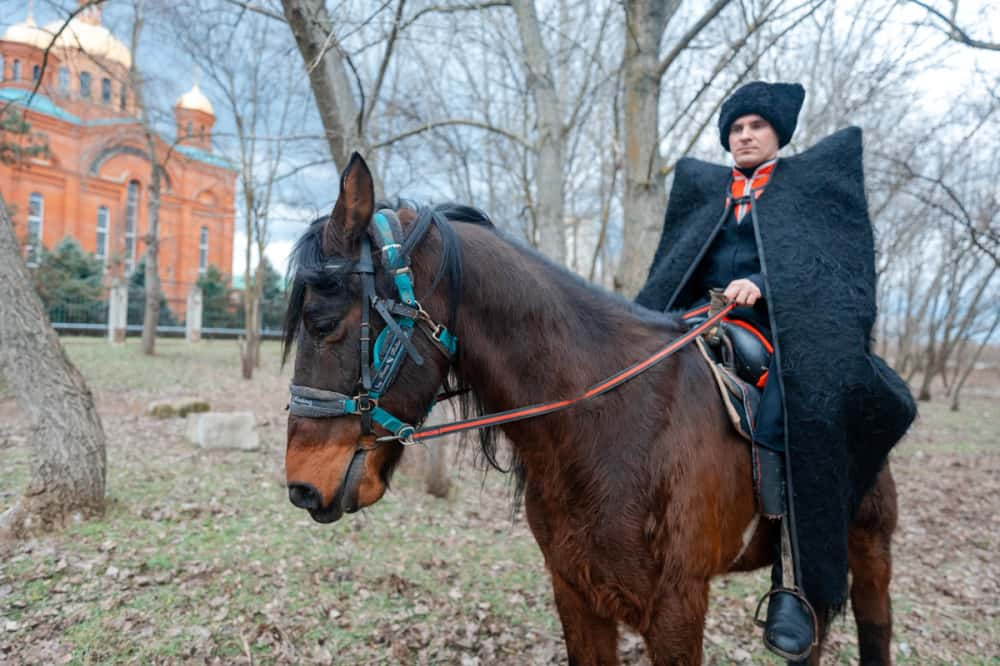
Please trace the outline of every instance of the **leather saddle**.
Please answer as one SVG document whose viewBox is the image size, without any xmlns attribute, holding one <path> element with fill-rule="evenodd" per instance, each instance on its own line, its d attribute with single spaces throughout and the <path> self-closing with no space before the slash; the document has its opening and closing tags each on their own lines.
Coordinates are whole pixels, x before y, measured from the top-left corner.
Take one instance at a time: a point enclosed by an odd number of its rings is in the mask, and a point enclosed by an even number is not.
<svg viewBox="0 0 1000 666">
<path fill-rule="evenodd" d="M 728 414 L 738 432 L 748 440 L 753 441 L 753 430 L 755 426 L 757 408 L 760 402 L 762 390 L 766 382 L 773 348 L 764 336 L 750 325 L 740 320 L 724 319 L 721 324 L 696 340 L 697 346 L 711 368 Z M 706 317 L 698 317 L 687 321 L 693 326 L 703 323 Z"/>
</svg>

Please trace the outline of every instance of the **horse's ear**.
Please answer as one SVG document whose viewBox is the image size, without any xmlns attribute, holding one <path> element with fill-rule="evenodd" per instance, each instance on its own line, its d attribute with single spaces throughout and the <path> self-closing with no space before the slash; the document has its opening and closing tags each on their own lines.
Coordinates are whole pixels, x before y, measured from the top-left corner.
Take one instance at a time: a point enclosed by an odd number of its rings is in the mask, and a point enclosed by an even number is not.
<svg viewBox="0 0 1000 666">
<path fill-rule="evenodd" d="M 341 176 L 339 194 L 332 213 L 325 226 L 323 237 L 323 250 L 326 255 L 342 254 L 350 252 L 367 228 L 374 212 L 374 188 L 372 175 L 365 161 L 358 153 L 354 152 Z"/>
</svg>

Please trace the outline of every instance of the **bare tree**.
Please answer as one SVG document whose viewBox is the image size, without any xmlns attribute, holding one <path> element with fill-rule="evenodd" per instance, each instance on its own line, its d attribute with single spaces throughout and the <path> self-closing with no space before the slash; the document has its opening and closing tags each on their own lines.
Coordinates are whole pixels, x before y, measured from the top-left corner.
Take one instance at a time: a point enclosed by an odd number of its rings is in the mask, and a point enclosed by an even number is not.
<svg viewBox="0 0 1000 666">
<path fill-rule="evenodd" d="M 167 166 L 173 156 L 176 143 L 165 142 L 156 129 L 153 109 L 147 97 L 147 82 L 138 64 L 138 56 L 141 37 L 147 21 L 147 8 L 145 0 L 134 0 L 129 47 L 131 57 L 128 69 L 123 73 L 108 66 L 98 54 L 88 53 L 81 42 L 77 39 L 77 47 L 91 65 L 101 70 L 109 79 L 119 82 L 127 92 L 123 94 L 134 112 L 135 126 L 125 128 L 124 135 L 115 136 L 113 140 L 131 142 L 142 146 L 143 156 L 151 168 L 147 183 L 147 229 L 142 239 L 145 246 L 143 255 L 144 275 L 144 308 L 141 346 L 144 354 L 155 355 L 155 343 L 160 314 L 160 303 L 163 294 L 159 275 L 160 217 L 161 200 Z M 77 14 L 83 11 L 99 11 L 100 0 L 91 0 L 82 4 L 68 17 L 64 26 Z"/>
<path fill-rule="evenodd" d="M 995 196 L 987 169 L 976 166 L 975 156 L 979 151 L 966 152 L 961 168 L 955 168 L 949 158 L 941 160 L 940 167 L 962 183 L 958 186 L 950 185 L 944 175 L 931 176 L 915 172 L 907 193 L 919 204 L 920 209 L 931 213 L 935 224 L 925 232 L 924 243 L 931 242 L 930 250 L 925 253 L 921 271 L 935 270 L 933 281 L 920 287 L 924 292 L 921 308 L 909 325 L 908 354 L 919 354 L 908 371 L 911 376 L 919 369 L 923 372 L 918 394 L 920 400 L 930 400 L 933 380 L 940 377 L 949 393 L 957 393 L 951 385 L 957 378 L 962 386 L 979 353 L 974 354 L 972 360 L 963 360 L 967 348 L 985 335 L 984 345 L 995 331 L 995 318 L 1000 267 L 989 247 L 983 245 L 977 232 L 995 225 L 997 217 Z M 986 166 L 993 167 L 997 159 L 990 154 Z M 957 397 L 953 397 L 952 405 L 957 409 Z M 920 341 L 913 349 L 913 340 Z"/>
<path fill-rule="evenodd" d="M 161 287 L 159 273 L 159 225 L 163 169 L 172 151 L 160 154 L 158 143 L 159 137 L 154 128 L 144 92 L 144 82 L 138 66 L 138 52 L 141 35 L 145 21 L 145 0 L 136 0 L 130 40 L 131 64 L 128 74 L 128 84 L 132 92 L 150 167 L 147 204 L 147 232 L 143 239 L 145 244 L 144 261 L 144 276 L 145 302 L 141 345 L 144 354 L 151 355 L 155 353 L 156 334 L 160 316 Z"/>
<path fill-rule="evenodd" d="M 0 516 L 0 540 L 35 531 L 61 527 L 76 517 L 98 514 L 103 512 L 106 472 L 105 435 L 90 392 L 83 378 L 67 357 L 36 293 L 28 270 L 23 261 L 5 203 L 0 195 L 0 283 L 5 284 L 5 296 L 0 301 L 0 370 L 20 405 L 34 419 L 29 442 L 33 453 L 31 477 L 24 493 L 13 506 Z"/>
<path fill-rule="evenodd" d="M 984 334 L 981 334 L 981 341 L 975 346 L 975 350 L 971 358 L 960 371 L 952 392 L 950 409 L 953 411 L 959 411 L 960 405 L 960 394 L 967 380 L 973 371 L 977 366 L 982 353 L 991 342 L 1000 322 L 1000 309 L 997 310 L 992 322 Z"/>
<path fill-rule="evenodd" d="M 375 158 L 366 140 L 365 125 L 371 119 L 378 97 L 375 92 L 369 106 L 365 107 L 365 92 L 353 62 L 338 39 L 334 24 L 323 0 L 282 0 L 285 21 L 291 30 L 304 62 L 329 147 L 331 157 L 338 166 L 343 167 L 354 150 L 365 154 L 376 180 L 376 191 L 383 191 Z M 388 61 L 392 54 L 392 37 L 387 45 L 384 61 Z"/>
<path fill-rule="evenodd" d="M 241 345 L 241 371 L 245 379 L 251 378 L 260 361 L 261 298 L 265 276 L 265 252 L 270 240 L 269 221 L 273 201 L 283 178 L 280 172 L 293 170 L 293 147 L 300 142 L 286 138 L 292 126 L 301 127 L 306 106 L 298 78 L 287 75 L 296 65 L 288 53 L 286 39 L 273 35 L 271 19 L 252 13 L 238 14 L 216 4 L 192 0 L 172 6 L 170 17 L 176 39 L 185 46 L 213 88 L 218 91 L 235 127 L 232 138 L 216 132 L 214 138 L 232 146 L 232 153 L 239 168 L 239 182 L 246 239 L 244 273 L 244 335 Z M 202 19 L 193 27 L 187 19 L 195 13 Z"/>
<path fill-rule="evenodd" d="M 646 261 L 652 256 L 648 249 L 662 219 L 665 202 L 663 177 L 664 161 L 659 148 L 659 127 L 661 80 L 678 57 L 710 22 L 729 4 L 729 0 L 716 0 L 706 11 L 674 44 L 668 53 L 660 56 L 661 45 L 667 26 L 681 4 L 680 0 L 625 0 L 624 5 L 624 51 L 622 59 L 622 84 L 624 88 L 624 186 L 623 209 L 623 247 L 615 282 L 615 289 L 633 295 L 641 285 L 646 273 Z"/>
<path fill-rule="evenodd" d="M 562 109 L 557 91 L 555 73 L 544 45 L 534 0 L 510 0 L 515 12 L 521 40 L 528 88 L 533 97 L 537 119 L 537 128 L 535 182 L 537 187 L 536 218 L 540 248 L 547 256 L 560 263 L 564 263 L 566 251 L 564 208 L 564 161 L 566 133 L 562 118 Z"/>
</svg>

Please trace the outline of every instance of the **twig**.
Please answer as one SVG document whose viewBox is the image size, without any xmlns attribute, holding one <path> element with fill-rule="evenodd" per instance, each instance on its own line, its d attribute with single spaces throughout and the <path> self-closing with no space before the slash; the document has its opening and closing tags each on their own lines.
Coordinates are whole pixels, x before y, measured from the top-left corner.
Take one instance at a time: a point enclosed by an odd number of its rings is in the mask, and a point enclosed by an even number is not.
<svg viewBox="0 0 1000 666">
<path fill-rule="evenodd" d="M 967 32 L 955 23 L 954 19 L 943 14 L 942 12 L 920 0 L 909 0 L 914 4 L 919 6 L 945 23 L 947 30 L 941 30 L 949 39 L 964 44 L 973 48 L 985 50 L 1000 51 L 1000 43 L 994 42 L 988 42 L 972 38 Z"/>
<path fill-rule="evenodd" d="M 246 636 L 241 631 L 240 636 L 244 652 L 248 660 L 249 666 L 253 666 L 254 662 L 253 658 Z"/>
<path fill-rule="evenodd" d="M 402 133 L 371 146 L 372 149 L 380 149 L 416 135 L 438 127 L 459 125 L 480 128 L 503 136 L 528 149 L 534 148 L 526 139 L 512 132 L 484 122 L 468 119 L 448 119 L 437 121 L 430 121 L 425 124 Z"/>
</svg>

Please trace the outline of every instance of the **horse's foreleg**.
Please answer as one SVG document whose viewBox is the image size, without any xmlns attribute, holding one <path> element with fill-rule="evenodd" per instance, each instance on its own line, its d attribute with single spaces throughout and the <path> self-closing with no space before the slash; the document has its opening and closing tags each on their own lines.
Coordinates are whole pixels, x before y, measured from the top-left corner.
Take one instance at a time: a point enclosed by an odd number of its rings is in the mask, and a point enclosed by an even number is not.
<svg viewBox="0 0 1000 666">
<path fill-rule="evenodd" d="M 881 472 L 875 486 L 862 503 L 850 534 L 849 549 L 849 564 L 852 575 L 851 601 L 858 632 L 859 660 L 862 665 L 891 665 L 892 616 L 889 589 L 891 574 L 891 537 L 896 525 L 897 511 L 895 485 L 888 466 Z"/>
<path fill-rule="evenodd" d="M 596 615 L 583 597 L 558 574 L 553 572 L 552 577 L 554 596 L 563 628 L 568 657 L 568 661 L 571 666 L 599 666 L 618 664 L 617 649 L 618 630 L 616 621 Z"/>
<path fill-rule="evenodd" d="M 648 629 L 643 632 L 650 660 L 654 666 L 688 666 L 702 664 L 702 647 L 705 617 L 708 605 L 708 581 L 701 582 L 688 582 L 669 592 L 662 598 L 657 600 L 658 605 Z"/>
</svg>

